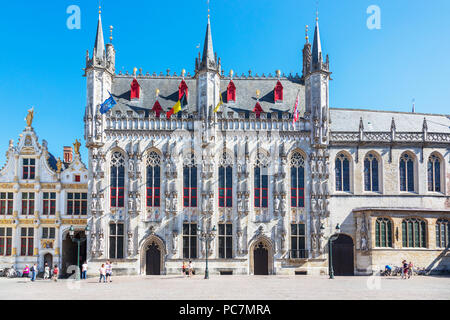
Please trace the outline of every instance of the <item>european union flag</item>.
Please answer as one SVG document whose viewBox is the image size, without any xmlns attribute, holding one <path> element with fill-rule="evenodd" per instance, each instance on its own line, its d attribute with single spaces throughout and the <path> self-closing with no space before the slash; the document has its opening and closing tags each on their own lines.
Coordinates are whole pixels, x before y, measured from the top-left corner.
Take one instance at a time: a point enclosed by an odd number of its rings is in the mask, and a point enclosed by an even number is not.
<svg viewBox="0 0 450 320">
<path fill-rule="evenodd" d="M 110 94 L 110 98 L 108 98 L 102 105 L 101 103 L 100 113 L 103 114 L 107 113 L 108 111 L 114 107 L 117 103 L 114 99 L 109 91 L 107 92 Z"/>
</svg>

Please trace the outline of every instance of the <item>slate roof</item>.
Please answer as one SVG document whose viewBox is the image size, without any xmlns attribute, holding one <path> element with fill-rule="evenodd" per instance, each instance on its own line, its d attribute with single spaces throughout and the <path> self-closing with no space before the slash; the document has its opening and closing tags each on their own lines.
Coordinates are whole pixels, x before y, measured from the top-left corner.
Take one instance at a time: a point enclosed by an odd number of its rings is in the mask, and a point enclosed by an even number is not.
<svg viewBox="0 0 450 320">
<path fill-rule="evenodd" d="M 300 79 L 281 78 L 281 82 L 284 88 L 283 93 L 283 102 L 274 103 L 274 89 L 278 81 L 278 78 L 245 78 L 233 79 L 236 89 L 236 103 L 227 103 L 227 88 L 231 78 L 222 78 L 220 85 L 220 89 L 224 105 L 220 111 L 223 112 L 252 112 L 257 102 L 256 93 L 257 89 L 261 91 L 260 102 L 262 108 L 264 112 L 293 112 L 294 107 L 298 92 L 300 92 L 300 102 L 304 101 L 304 85 L 300 83 Z M 182 77 L 136 77 L 139 83 L 141 88 L 139 101 L 130 101 L 130 87 L 133 80 L 133 76 L 123 76 L 119 75 L 114 78 L 112 89 L 112 94 L 118 104 L 111 111 L 113 115 L 118 112 L 125 113 L 130 111 L 134 113 L 141 112 L 145 112 L 145 117 L 151 111 L 156 101 L 155 90 L 160 89 L 158 100 L 164 112 L 169 111 L 175 104 L 178 100 L 178 88 L 182 80 Z M 197 109 L 197 80 L 194 78 L 184 78 L 188 88 L 188 104 L 183 112 L 194 113 Z M 305 106 L 301 106 L 302 112 Z"/>
<path fill-rule="evenodd" d="M 335 132 L 354 132 L 359 131 L 360 119 L 362 116 L 365 132 L 389 132 L 391 129 L 392 118 L 394 118 L 397 132 L 422 132 L 424 119 L 425 117 L 427 121 L 428 132 L 439 133 L 450 133 L 450 115 L 411 113 L 401 112 L 383 111 L 348 109 L 331 109 L 331 130 Z"/>
</svg>

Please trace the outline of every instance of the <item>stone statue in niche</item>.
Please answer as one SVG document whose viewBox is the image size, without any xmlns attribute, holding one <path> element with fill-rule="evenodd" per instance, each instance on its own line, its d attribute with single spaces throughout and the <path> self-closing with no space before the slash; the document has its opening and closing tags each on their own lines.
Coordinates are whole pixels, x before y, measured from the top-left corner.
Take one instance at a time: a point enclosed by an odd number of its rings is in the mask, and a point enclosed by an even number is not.
<svg viewBox="0 0 450 320">
<path fill-rule="evenodd" d="M 282 195 L 282 197 L 280 205 L 280 210 L 279 208 L 280 214 L 284 216 L 284 215 L 286 211 L 286 196 L 284 195 Z"/>
<path fill-rule="evenodd" d="M 365 217 L 363 215 L 361 218 L 361 250 L 363 251 L 367 251 L 369 250 L 368 245 L 368 230 Z"/>
<path fill-rule="evenodd" d="M 90 239 L 90 252 L 92 256 L 95 256 L 96 252 L 96 234 L 94 233 L 92 233 Z"/>
<path fill-rule="evenodd" d="M 243 212 L 243 202 L 242 195 L 238 195 L 238 212 Z"/>
<path fill-rule="evenodd" d="M 278 195 L 275 195 L 274 198 L 274 213 L 276 214 L 281 213 L 281 202 Z"/>
<path fill-rule="evenodd" d="M 103 233 L 100 233 L 99 236 L 99 240 L 98 238 L 99 244 L 98 249 L 99 249 L 98 251 L 100 255 L 103 255 L 104 251 L 104 237 Z"/>
<path fill-rule="evenodd" d="M 130 230 L 128 233 L 128 245 L 127 243 L 128 251 L 128 255 L 131 256 L 132 256 L 134 251 L 133 238 L 133 234 Z"/>
<path fill-rule="evenodd" d="M 177 245 L 178 233 L 177 231 L 173 231 L 172 236 L 172 250 L 173 254 L 176 254 L 177 252 Z"/>
<path fill-rule="evenodd" d="M 169 193 L 166 193 L 165 202 L 165 207 L 167 211 L 170 211 L 171 209 L 171 197 Z"/>
<path fill-rule="evenodd" d="M 173 205 L 172 210 L 174 212 L 176 212 L 178 208 L 178 198 L 176 193 L 173 193 L 172 197 L 172 201 Z"/>
</svg>

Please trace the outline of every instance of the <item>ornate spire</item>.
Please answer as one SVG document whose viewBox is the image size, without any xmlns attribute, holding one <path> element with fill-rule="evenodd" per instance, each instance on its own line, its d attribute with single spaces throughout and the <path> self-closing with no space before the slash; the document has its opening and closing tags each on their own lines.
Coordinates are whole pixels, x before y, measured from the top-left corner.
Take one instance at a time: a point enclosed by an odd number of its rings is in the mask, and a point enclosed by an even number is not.
<svg viewBox="0 0 450 320">
<path fill-rule="evenodd" d="M 101 7 L 99 7 L 99 18 L 98 22 L 97 31 L 94 49 L 94 58 L 96 58 L 100 60 L 102 60 L 106 54 L 105 51 L 105 44 L 104 40 L 102 24 L 101 15 Z"/>
<path fill-rule="evenodd" d="M 198 70 L 196 71 L 205 71 L 212 70 L 218 72 L 219 68 L 219 66 L 216 60 L 216 57 L 214 53 L 212 36 L 211 31 L 210 15 L 208 13 L 208 20 L 205 38 L 203 50 L 203 54 L 200 65 L 198 66 Z"/>
<path fill-rule="evenodd" d="M 316 25 L 315 29 L 313 45 L 312 54 L 312 60 L 313 64 L 323 63 L 322 56 L 322 50 L 320 36 L 319 26 L 318 17 L 316 19 Z"/>
</svg>

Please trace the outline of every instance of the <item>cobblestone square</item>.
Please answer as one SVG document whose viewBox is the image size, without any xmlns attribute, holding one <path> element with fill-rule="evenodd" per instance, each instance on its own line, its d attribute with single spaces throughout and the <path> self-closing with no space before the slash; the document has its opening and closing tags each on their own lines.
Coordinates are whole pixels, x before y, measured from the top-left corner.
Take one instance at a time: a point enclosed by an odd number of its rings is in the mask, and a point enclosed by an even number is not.
<svg viewBox="0 0 450 320">
<path fill-rule="evenodd" d="M 381 299 L 394 300 L 402 299 L 411 300 L 450 300 L 450 277 L 417 277 L 407 280 L 403 280 L 398 277 L 336 277 L 333 281 L 326 277 L 298 276 L 213 276 L 208 280 L 204 280 L 202 275 L 189 278 L 184 278 L 180 276 L 134 277 L 114 277 L 112 283 L 98 283 L 98 280 L 93 278 L 77 283 L 71 280 L 60 280 L 56 282 L 38 280 L 34 283 L 26 279 L 0 279 L 0 300 L 137 300 L 285 300 L 314 300 L 318 299 L 331 300 L 377 300 Z"/>
</svg>

